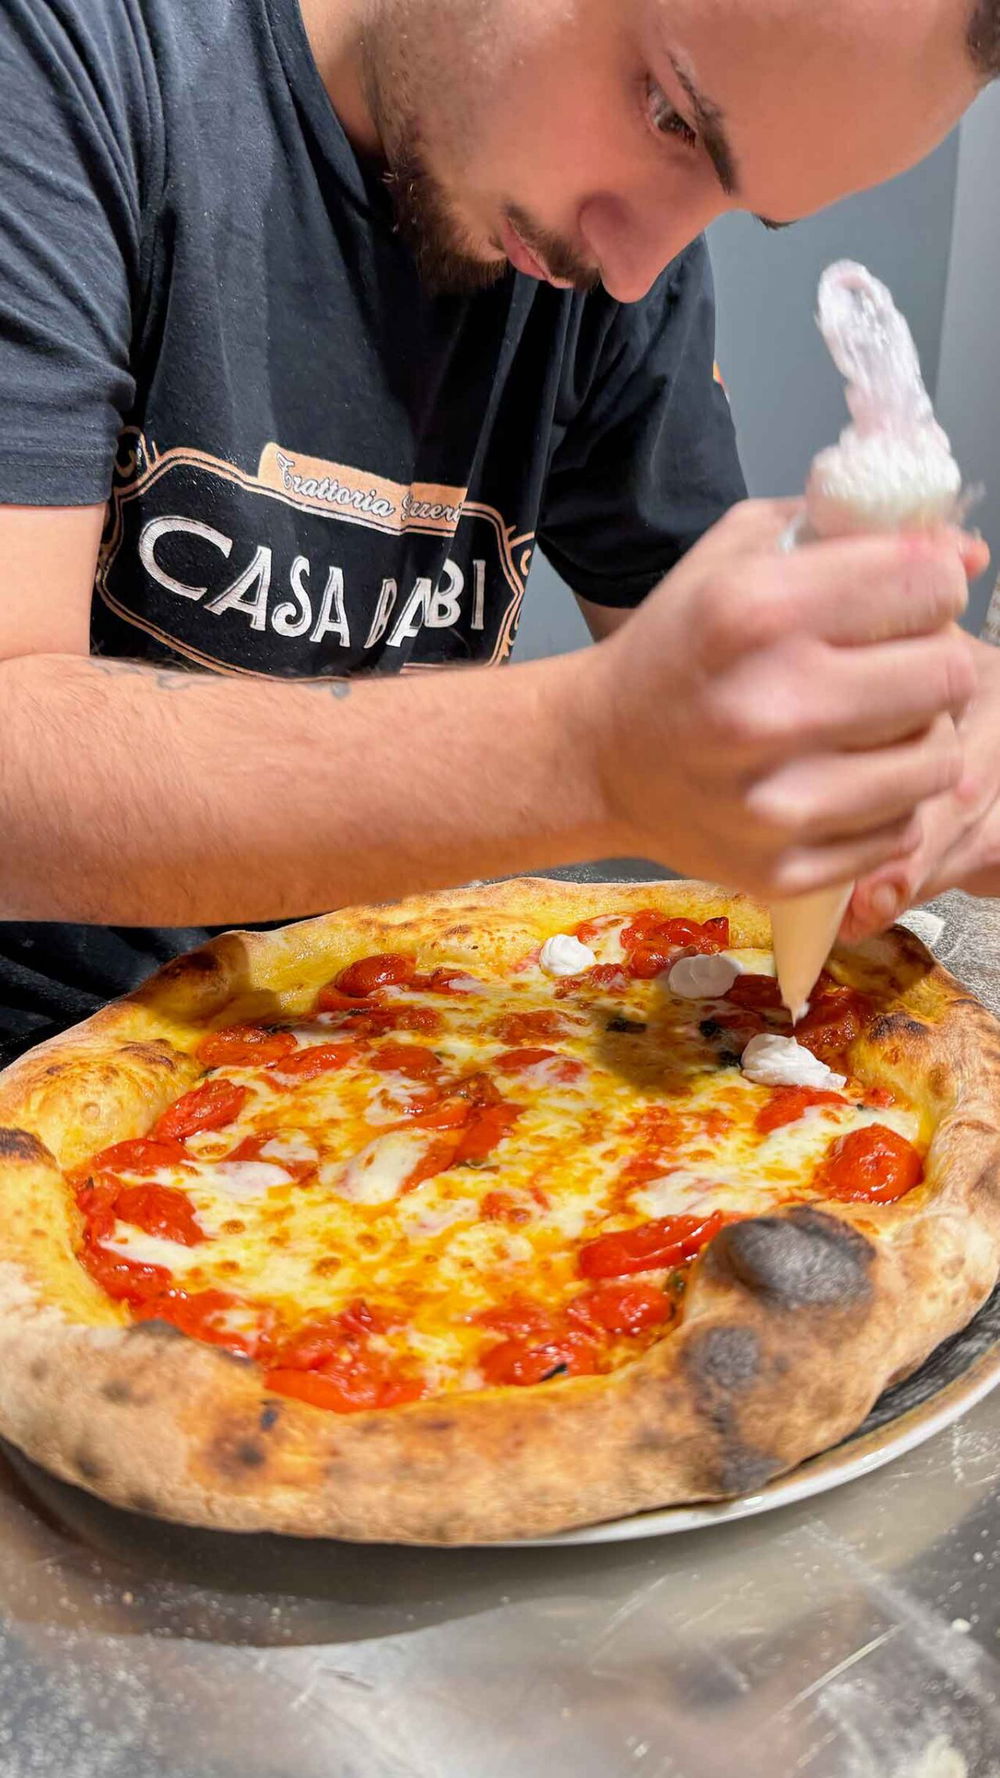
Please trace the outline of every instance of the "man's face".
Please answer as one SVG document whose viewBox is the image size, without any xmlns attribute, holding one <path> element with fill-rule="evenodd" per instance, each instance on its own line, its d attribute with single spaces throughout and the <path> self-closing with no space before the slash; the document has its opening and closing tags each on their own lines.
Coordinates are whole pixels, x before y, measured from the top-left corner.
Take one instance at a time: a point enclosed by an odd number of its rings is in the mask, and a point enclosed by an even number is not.
<svg viewBox="0 0 1000 1778">
<path fill-rule="evenodd" d="M 970 0 L 762 0 L 370 0 L 363 51 L 368 100 L 390 166 L 400 217 L 430 282 L 442 288 L 474 288 L 501 276 L 510 262 L 530 274 L 585 287 L 599 280 L 622 302 L 640 299 L 670 260 L 713 219 L 728 209 L 748 210 L 779 224 L 796 219 L 916 163 L 940 141 L 975 96 L 978 82 L 965 43 Z"/>
</svg>

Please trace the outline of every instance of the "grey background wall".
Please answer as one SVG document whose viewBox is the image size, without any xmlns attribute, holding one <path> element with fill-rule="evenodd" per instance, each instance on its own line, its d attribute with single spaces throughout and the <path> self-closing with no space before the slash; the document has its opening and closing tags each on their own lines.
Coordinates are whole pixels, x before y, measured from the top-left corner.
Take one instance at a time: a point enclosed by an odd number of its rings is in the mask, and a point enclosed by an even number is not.
<svg viewBox="0 0 1000 1778">
<path fill-rule="evenodd" d="M 814 452 L 837 437 L 846 419 L 841 385 L 816 331 L 813 319 L 817 281 L 824 266 L 840 256 L 859 259 L 887 281 L 910 320 L 931 389 L 969 481 L 984 483 L 991 494 L 974 515 L 1000 560 L 1000 159 L 1000 88 L 986 93 L 962 126 L 926 163 L 888 185 L 864 194 L 776 236 L 745 216 L 724 217 L 711 233 L 719 309 L 718 353 L 730 393 L 748 485 L 755 495 L 799 492 Z M 582 646 L 587 635 L 574 600 L 546 563 L 538 560 L 531 578 L 515 656 L 525 659 Z M 987 584 L 976 590 L 969 620 L 978 629 L 989 593 Z"/>
</svg>

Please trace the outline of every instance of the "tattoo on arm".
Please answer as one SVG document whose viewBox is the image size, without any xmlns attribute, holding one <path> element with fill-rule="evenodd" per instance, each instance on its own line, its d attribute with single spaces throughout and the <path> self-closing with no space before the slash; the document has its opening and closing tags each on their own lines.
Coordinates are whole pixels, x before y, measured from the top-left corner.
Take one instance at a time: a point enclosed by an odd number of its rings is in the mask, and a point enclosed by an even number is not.
<svg viewBox="0 0 1000 1778">
<path fill-rule="evenodd" d="M 186 691 L 196 682 L 213 676 L 201 669 L 168 668 L 160 665 L 127 659 L 111 658 L 91 655 L 90 662 L 96 671 L 107 677 L 140 676 L 151 680 L 157 689 L 165 691 Z M 352 686 L 349 681 L 330 678 L 303 681 L 292 678 L 262 675 L 270 685 L 284 683 L 330 696 L 340 702 L 351 696 Z"/>
</svg>

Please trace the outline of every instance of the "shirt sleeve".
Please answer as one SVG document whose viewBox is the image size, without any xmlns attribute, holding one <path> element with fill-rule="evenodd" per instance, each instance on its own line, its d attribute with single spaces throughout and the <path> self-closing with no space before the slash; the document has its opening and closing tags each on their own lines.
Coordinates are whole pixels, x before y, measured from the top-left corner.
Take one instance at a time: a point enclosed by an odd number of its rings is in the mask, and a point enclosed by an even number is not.
<svg viewBox="0 0 1000 1778">
<path fill-rule="evenodd" d="M 81 505 L 104 501 L 109 492 L 117 438 L 136 391 L 129 367 L 133 323 L 143 284 L 141 134 L 150 134 L 149 84 L 134 0 L 119 0 L 110 8 L 100 0 L 4 0 L 0 13 L 0 408 L 0 504 Z"/>
<path fill-rule="evenodd" d="M 581 314 L 570 383 L 563 395 L 539 529 L 539 546 L 571 590 L 599 605 L 626 608 L 638 605 L 689 548 L 746 492 L 729 407 L 715 364 L 715 304 L 707 246 L 702 238 L 671 264 L 643 302 L 627 307 L 591 297 Z"/>
</svg>

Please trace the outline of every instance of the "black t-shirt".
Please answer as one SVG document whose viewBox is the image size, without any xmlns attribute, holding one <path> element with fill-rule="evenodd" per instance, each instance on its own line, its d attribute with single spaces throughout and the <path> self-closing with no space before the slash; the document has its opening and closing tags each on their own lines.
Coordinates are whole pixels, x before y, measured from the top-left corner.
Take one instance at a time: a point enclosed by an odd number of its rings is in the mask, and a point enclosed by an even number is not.
<svg viewBox="0 0 1000 1778">
<path fill-rule="evenodd" d="M 536 543 L 574 590 L 600 605 L 632 607 L 743 491 L 727 403 L 713 371 L 714 309 L 706 248 L 696 242 L 637 306 L 555 290 L 513 273 L 484 295 L 432 299 L 421 288 L 378 171 L 352 152 L 322 85 L 295 0 L 2 0 L 0 49 L 0 502 L 49 506 L 108 502 L 108 523 L 92 608 L 93 651 L 228 673 L 290 677 L 433 670 L 449 663 L 504 660 L 513 640 Z M 39 925 L 0 926 L 0 1058 L 91 1011 L 201 934 Z"/>
</svg>

